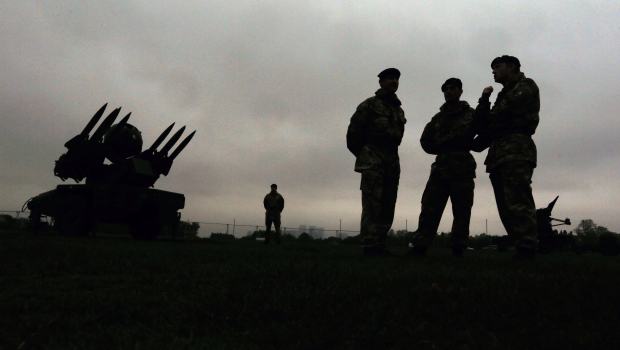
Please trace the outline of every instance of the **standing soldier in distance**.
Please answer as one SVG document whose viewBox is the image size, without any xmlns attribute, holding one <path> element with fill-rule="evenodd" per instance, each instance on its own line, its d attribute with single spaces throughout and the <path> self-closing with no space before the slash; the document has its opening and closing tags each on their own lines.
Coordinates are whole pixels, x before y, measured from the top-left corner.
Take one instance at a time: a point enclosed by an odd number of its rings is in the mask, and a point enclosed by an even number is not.
<svg viewBox="0 0 620 350">
<path fill-rule="evenodd" d="M 446 102 L 440 108 L 440 112 L 436 114 L 426 126 L 421 137 L 420 142 L 424 151 L 437 156 L 431 167 L 431 173 L 422 197 L 422 207 L 419 219 L 419 225 L 413 240 L 414 247 L 406 254 L 412 256 L 426 256 L 426 251 L 436 235 L 445 206 L 450 197 L 454 218 L 451 233 L 453 256 L 462 257 L 468 241 L 471 212 L 474 196 L 476 162 L 470 152 L 476 132 L 474 122 L 474 109 L 465 101 L 460 101 L 460 97 L 463 93 L 461 80 L 454 78 L 449 78 L 441 87 Z"/>
<path fill-rule="evenodd" d="M 393 255 L 387 249 L 387 234 L 393 222 L 396 201 L 400 174 L 398 147 L 401 143 L 406 121 L 401 104 L 395 93 L 399 86 L 400 72 L 394 68 L 388 68 L 378 75 L 380 88 L 373 97 L 368 98 L 358 106 L 356 111 L 351 118 L 347 133 L 347 147 L 356 158 L 354 170 L 362 174 L 360 188 L 362 192 L 362 212 L 360 232 L 364 255 L 376 256 L 383 255 Z"/>
<path fill-rule="evenodd" d="M 274 224 L 277 244 L 281 244 L 281 234 L 280 230 L 281 220 L 281 213 L 284 208 L 284 200 L 282 196 L 277 192 L 277 185 L 272 183 L 271 188 L 271 192 L 266 195 L 263 202 L 266 213 L 265 223 L 266 227 L 266 234 L 264 243 L 269 245 L 271 227 L 272 223 Z"/>
<path fill-rule="evenodd" d="M 517 249 L 516 259 L 534 259 L 537 245 L 537 228 L 535 203 L 532 195 L 531 180 L 537 161 L 537 149 L 532 137 L 539 122 L 540 99 L 539 90 L 535 82 L 520 72 L 520 62 L 516 57 L 504 55 L 493 60 L 491 66 L 495 81 L 504 86 L 491 109 L 489 98 L 494 89 L 490 86 L 484 89 L 476 110 L 476 121 L 480 128 L 480 137 L 476 139 L 474 149 L 478 152 L 490 147 L 485 162 L 486 170 L 490 175 L 500 218 L 508 234 L 514 242 Z"/>
</svg>

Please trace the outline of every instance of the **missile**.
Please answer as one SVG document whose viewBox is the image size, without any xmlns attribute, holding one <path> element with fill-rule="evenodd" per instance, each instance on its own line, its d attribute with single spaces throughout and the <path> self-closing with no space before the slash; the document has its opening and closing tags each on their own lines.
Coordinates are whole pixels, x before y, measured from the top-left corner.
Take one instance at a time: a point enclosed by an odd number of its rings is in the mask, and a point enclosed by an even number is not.
<svg viewBox="0 0 620 350">
<path fill-rule="evenodd" d="M 103 136 L 108 130 L 113 123 L 120 112 L 120 108 L 117 108 L 107 117 L 104 120 L 92 136 L 91 135 L 90 141 L 92 141 L 99 142 Z"/>
<path fill-rule="evenodd" d="M 170 160 L 174 160 L 178 155 L 187 145 L 189 143 L 196 132 L 197 131 L 193 131 L 188 137 L 184 139 L 181 143 L 173 152 L 170 156 Z"/>
<path fill-rule="evenodd" d="M 163 142 L 170 132 L 175 124 L 176 123 L 172 123 L 168 128 L 164 130 L 164 131 L 156 140 L 148 150 L 148 151 L 153 152 L 155 152 L 161 143 Z"/>
<path fill-rule="evenodd" d="M 107 106 L 106 102 L 95 114 L 81 133 L 81 136 L 87 139 L 89 134 L 100 119 L 104 112 Z"/>
<path fill-rule="evenodd" d="M 547 210 L 549 210 L 549 215 L 550 215 L 559 197 L 559 195 L 548 205 Z"/>
<path fill-rule="evenodd" d="M 158 153 L 164 155 L 162 156 L 167 156 L 167 152 L 171 149 L 181 136 L 183 133 L 186 127 L 184 125 L 182 128 L 175 133 L 162 149 Z"/>
</svg>

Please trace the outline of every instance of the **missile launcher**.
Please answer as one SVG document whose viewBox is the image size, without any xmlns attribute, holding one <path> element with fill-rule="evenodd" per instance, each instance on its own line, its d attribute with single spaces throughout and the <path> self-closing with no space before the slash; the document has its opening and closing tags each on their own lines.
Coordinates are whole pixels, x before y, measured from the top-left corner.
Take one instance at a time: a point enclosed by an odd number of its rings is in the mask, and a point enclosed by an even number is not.
<svg viewBox="0 0 620 350">
<path fill-rule="evenodd" d="M 85 236 L 100 224 L 124 225 L 135 239 L 154 239 L 164 229 L 174 233 L 181 216 L 179 210 L 184 208 L 185 198 L 183 194 L 165 191 L 152 188 L 161 175 L 168 176 L 174 160 L 192 139 L 196 131 L 187 136 L 169 156 L 168 153 L 182 136 L 185 126 L 178 130 L 162 148 L 157 150 L 173 129 L 174 123 L 167 128 L 163 132 L 149 148 L 142 151 L 143 142 L 141 132 L 134 126 L 128 123 L 131 112 L 118 123 L 113 124 L 120 113 L 119 107 L 108 115 L 94 132 L 90 134 L 104 114 L 107 103 L 95 113 L 82 132 L 66 143 L 67 152 L 56 161 L 53 173 L 62 180 L 73 179 L 77 184 L 60 184 L 55 189 L 31 198 L 25 205 L 30 211 L 30 218 L 34 223 L 36 233 L 42 216 L 51 217 L 59 234 L 69 236 Z"/>
</svg>

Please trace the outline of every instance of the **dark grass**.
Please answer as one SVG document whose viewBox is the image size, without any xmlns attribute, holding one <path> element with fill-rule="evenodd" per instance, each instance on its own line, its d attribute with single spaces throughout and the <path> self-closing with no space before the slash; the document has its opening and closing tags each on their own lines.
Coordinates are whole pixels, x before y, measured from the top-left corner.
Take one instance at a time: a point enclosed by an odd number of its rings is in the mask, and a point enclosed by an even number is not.
<svg viewBox="0 0 620 350">
<path fill-rule="evenodd" d="M 200 242 L 140 241 L 118 238 L 73 238 L 10 233 L 1 233 L 0 238 L 0 349 L 137 349 L 485 349 L 545 349 L 620 348 L 618 336 L 620 308 L 620 259 L 591 255 L 538 256 L 535 262 L 511 262 L 512 252 L 468 251 L 462 260 L 454 260 L 447 250 L 431 250 L 429 258 L 416 260 L 402 256 L 371 258 L 361 256 L 361 247 L 309 243 L 284 243 L 280 246 L 265 246 L 256 242 Z M 390 248 L 396 254 L 404 254 L 406 247 Z"/>
</svg>

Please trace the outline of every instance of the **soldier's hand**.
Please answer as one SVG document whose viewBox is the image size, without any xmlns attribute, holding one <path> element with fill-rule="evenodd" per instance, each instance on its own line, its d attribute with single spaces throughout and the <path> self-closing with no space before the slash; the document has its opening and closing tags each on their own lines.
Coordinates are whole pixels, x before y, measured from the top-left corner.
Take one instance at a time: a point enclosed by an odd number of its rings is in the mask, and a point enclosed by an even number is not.
<svg viewBox="0 0 620 350">
<path fill-rule="evenodd" d="M 491 86 L 487 86 L 489 87 L 484 88 L 482 94 L 482 98 L 489 98 L 493 91 L 493 87 Z"/>
</svg>

